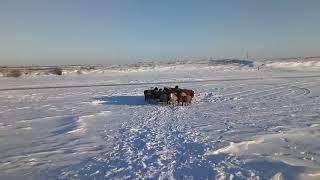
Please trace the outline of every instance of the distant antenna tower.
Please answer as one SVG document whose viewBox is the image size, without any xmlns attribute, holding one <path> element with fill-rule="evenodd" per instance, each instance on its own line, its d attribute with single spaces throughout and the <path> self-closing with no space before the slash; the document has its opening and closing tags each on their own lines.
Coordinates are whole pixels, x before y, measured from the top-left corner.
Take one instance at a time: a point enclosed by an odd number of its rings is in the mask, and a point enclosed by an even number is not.
<svg viewBox="0 0 320 180">
<path fill-rule="evenodd" d="M 249 58 L 249 54 L 247 50 L 246 52 L 246 58 L 248 61 Z"/>
</svg>

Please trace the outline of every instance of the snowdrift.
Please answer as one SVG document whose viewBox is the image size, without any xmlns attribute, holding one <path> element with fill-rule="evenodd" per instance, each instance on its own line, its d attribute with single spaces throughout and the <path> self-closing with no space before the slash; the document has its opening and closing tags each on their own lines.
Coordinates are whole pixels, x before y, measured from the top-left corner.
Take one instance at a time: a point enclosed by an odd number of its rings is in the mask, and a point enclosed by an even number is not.
<svg viewBox="0 0 320 180">
<path fill-rule="evenodd" d="M 307 58 L 305 59 L 295 59 L 279 60 L 273 61 L 269 63 L 266 64 L 267 67 L 274 68 L 291 70 L 304 71 L 319 71 L 320 69 L 320 58 Z"/>
<path fill-rule="evenodd" d="M 247 70 L 253 68 L 253 61 L 233 59 L 224 59 L 222 60 L 203 60 L 191 62 L 190 61 L 164 62 L 150 62 L 133 64 L 113 65 L 68 65 L 56 67 L 52 66 L 34 67 L 0 67 L 0 76 L 11 77 L 14 76 L 7 76 L 10 71 L 14 70 L 19 71 L 21 75 L 17 76 L 36 76 L 53 75 L 57 75 L 54 70 L 58 68 L 62 70 L 62 75 L 72 75 L 103 74 L 113 73 L 144 72 L 152 72 L 181 71 L 205 70 L 222 71 Z"/>
<path fill-rule="evenodd" d="M 230 143 L 230 145 L 220 149 L 207 153 L 208 156 L 213 155 L 226 154 L 230 154 L 236 156 L 244 157 L 248 159 L 254 159 L 256 160 L 266 158 L 262 161 L 274 161 L 272 162 L 280 161 L 285 164 L 288 164 L 293 167 L 304 167 L 305 171 L 297 176 L 303 179 L 319 179 L 320 177 L 319 166 L 316 162 L 320 157 L 318 153 L 314 153 L 307 150 L 313 149 L 316 152 L 320 149 L 319 141 L 320 137 L 320 128 L 319 124 L 311 124 L 310 127 L 298 129 L 294 129 L 286 132 L 282 132 L 275 134 L 270 134 L 257 136 L 251 140 L 247 141 L 243 141 L 238 143 Z M 285 174 L 286 172 L 278 173 L 273 177 L 280 176 L 290 176 L 292 172 L 287 172 L 290 174 Z M 248 160 L 247 163 L 252 162 Z"/>
</svg>

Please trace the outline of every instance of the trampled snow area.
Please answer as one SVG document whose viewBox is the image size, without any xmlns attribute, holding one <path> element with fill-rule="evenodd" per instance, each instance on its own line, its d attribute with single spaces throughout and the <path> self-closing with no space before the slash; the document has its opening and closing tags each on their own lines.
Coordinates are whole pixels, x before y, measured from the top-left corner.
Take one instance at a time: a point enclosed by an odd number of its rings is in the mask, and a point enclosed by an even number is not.
<svg viewBox="0 0 320 180">
<path fill-rule="evenodd" d="M 0 77 L 0 179 L 142 179 L 146 178 L 171 179 L 320 179 L 320 73 L 313 71 L 277 69 L 269 66 L 255 67 L 227 65 L 211 66 L 187 64 L 168 68 L 158 68 L 130 71 L 105 71 L 101 73 L 91 73 L 79 75 L 75 73 L 68 73 L 62 76 L 26 76 L 15 78 Z M 143 90 L 153 86 L 179 86 L 195 90 L 195 97 L 191 106 L 165 106 L 144 103 Z"/>
</svg>

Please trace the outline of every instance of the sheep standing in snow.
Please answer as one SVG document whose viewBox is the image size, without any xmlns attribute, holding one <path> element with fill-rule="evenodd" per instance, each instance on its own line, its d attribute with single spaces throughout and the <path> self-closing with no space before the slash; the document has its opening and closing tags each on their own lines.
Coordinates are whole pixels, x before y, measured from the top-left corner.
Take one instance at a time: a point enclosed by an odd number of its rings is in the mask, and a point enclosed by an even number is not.
<svg viewBox="0 0 320 180">
<path fill-rule="evenodd" d="M 180 101 L 182 103 L 182 107 L 184 105 L 190 105 L 193 97 L 194 97 L 194 92 L 193 90 L 185 89 L 181 89 L 177 86 L 173 87 L 175 88 L 165 87 L 162 89 L 158 89 L 157 87 L 147 90 L 144 91 L 145 99 L 146 102 L 150 102 L 152 100 L 160 103 L 161 104 L 170 104 L 174 106 L 176 105 L 180 105 Z"/>
<path fill-rule="evenodd" d="M 153 98 L 153 90 L 145 90 L 144 93 L 145 98 L 145 102 L 150 102 Z"/>
<path fill-rule="evenodd" d="M 170 104 L 174 106 L 178 104 L 178 97 L 176 93 L 172 92 L 171 94 L 170 92 L 170 96 L 169 100 Z"/>
<path fill-rule="evenodd" d="M 191 96 L 192 99 L 194 96 L 194 91 L 193 90 L 185 89 L 180 90 L 184 92 L 188 95 Z"/>
<path fill-rule="evenodd" d="M 187 94 L 185 92 L 181 91 L 178 93 L 178 106 L 180 103 L 180 101 L 182 106 L 186 103 L 187 99 L 186 100 Z"/>
<path fill-rule="evenodd" d="M 167 94 L 166 93 L 162 93 L 159 98 L 160 105 L 161 104 L 168 104 L 169 99 Z"/>
<path fill-rule="evenodd" d="M 187 95 L 186 98 L 186 104 L 184 105 L 190 105 L 192 100 L 192 97 L 189 95 Z"/>
</svg>

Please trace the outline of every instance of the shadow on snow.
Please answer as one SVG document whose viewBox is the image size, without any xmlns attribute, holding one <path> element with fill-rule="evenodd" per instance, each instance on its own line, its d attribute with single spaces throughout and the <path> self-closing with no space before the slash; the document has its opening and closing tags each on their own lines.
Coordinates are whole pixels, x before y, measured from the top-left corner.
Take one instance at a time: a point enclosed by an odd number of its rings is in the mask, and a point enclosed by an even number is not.
<svg viewBox="0 0 320 180">
<path fill-rule="evenodd" d="M 102 96 L 94 99 L 97 100 L 104 102 L 101 104 L 108 105 L 132 105 L 130 106 L 144 105 L 146 104 L 144 100 L 144 96 Z"/>
</svg>

